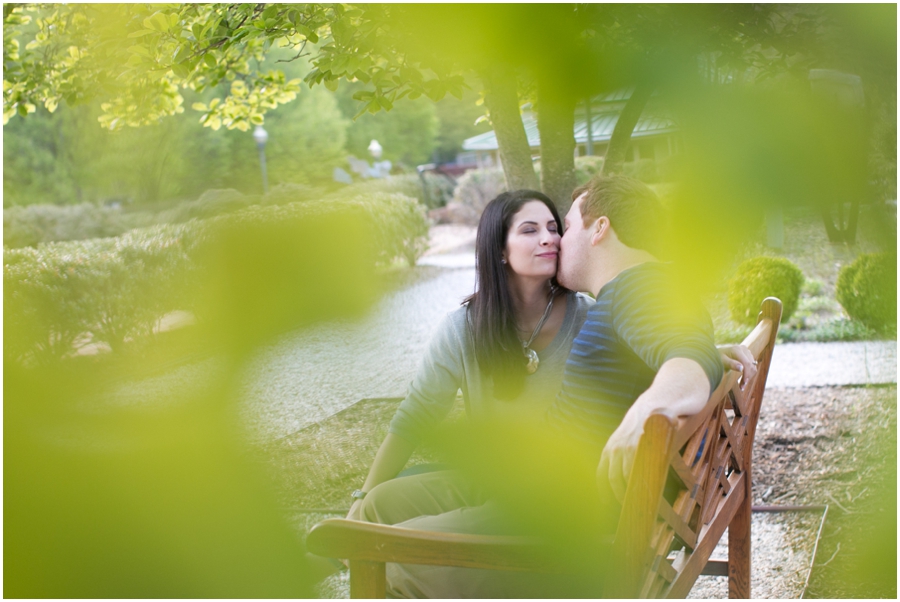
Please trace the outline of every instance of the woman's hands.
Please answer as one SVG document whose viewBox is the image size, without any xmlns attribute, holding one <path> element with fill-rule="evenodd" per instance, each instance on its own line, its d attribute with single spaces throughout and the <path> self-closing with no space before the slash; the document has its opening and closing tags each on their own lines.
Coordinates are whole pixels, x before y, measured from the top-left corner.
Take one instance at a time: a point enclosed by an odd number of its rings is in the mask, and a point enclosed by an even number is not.
<svg viewBox="0 0 900 602">
<path fill-rule="evenodd" d="M 726 369 L 734 370 L 742 373 L 740 389 L 744 390 L 749 381 L 753 379 L 757 372 L 757 363 L 749 349 L 743 345 L 723 345 L 717 347 L 722 357 L 722 362 Z"/>
<path fill-rule="evenodd" d="M 368 492 L 379 484 L 395 477 L 406 464 L 415 449 L 416 445 L 392 433 L 388 433 L 377 453 L 361 491 Z M 355 499 L 346 517 L 351 520 L 364 520 L 361 511 L 363 499 Z"/>
<path fill-rule="evenodd" d="M 363 499 L 356 499 L 351 506 L 346 518 L 350 520 L 362 520 L 361 509 Z"/>
</svg>

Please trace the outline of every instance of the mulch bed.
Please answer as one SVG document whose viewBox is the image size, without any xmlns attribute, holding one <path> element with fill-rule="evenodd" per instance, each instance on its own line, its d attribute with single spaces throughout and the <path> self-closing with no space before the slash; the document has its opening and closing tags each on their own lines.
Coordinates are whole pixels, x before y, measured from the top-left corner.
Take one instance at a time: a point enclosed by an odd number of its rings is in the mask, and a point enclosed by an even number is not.
<svg viewBox="0 0 900 602">
<path fill-rule="evenodd" d="M 805 597 L 844 598 L 896 598 L 896 539 L 897 399 L 896 386 L 883 387 L 832 387 L 793 389 L 773 389 L 767 392 L 755 447 L 754 504 L 828 504 L 829 511 Z"/>
<path fill-rule="evenodd" d="M 754 449 L 753 500 L 754 505 L 829 505 L 829 510 L 811 574 L 806 571 L 792 577 L 793 588 L 760 590 L 753 596 L 790 597 L 803 589 L 796 584 L 810 576 L 805 597 L 896 597 L 896 534 L 897 402 L 896 386 L 863 387 L 772 388 L 766 392 Z M 293 517 L 298 529 L 305 533 L 316 520 L 344 513 L 349 506 L 348 493 L 361 485 L 399 400 L 395 399 L 365 400 L 319 423 L 283 439 L 268 443 L 259 450 L 279 487 L 286 513 Z M 807 553 L 822 513 L 792 518 L 787 515 L 771 519 L 773 537 L 790 540 L 777 545 L 795 546 Z M 412 463 L 434 460 L 427 452 L 418 452 Z M 458 419 L 462 413 L 458 408 L 451 418 Z"/>
</svg>

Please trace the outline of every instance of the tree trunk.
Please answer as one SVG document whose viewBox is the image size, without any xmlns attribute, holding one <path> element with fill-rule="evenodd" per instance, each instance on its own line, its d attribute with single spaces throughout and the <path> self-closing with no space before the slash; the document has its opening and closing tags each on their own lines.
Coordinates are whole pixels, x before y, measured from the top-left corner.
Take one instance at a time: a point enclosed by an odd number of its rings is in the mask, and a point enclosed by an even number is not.
<svg viewBox="0 0 900 602">
<path fill-rule="evenodd" d="M 835 243 L 844 242 L 850 244 L 855 244 L 859 210 L 859 199 L 850 202 L 849 210 L 848 214 L 844 215 L 844 203 L 840 201 L 833 203 L 823 203 L 821 207 L 821 211 L 826 231 L 830 242 Z"/>
<path fill-rule="evenodd" d="M 509 190 L 526 189 L 538 189 L 539 184 L 531 159 L 531 152 L 520 113 L 515 73 L 511 68 L 495 67 L 481 74 L 485 89 L 485 99 L 499 147 L 499 154 Z"/>
<path fill-rule="evenodd" d="M 638 83 L 627 103 L 619 116 L 608 146 L 602 169 L 602 175 L 608 176 L 622 173 L 632 133 L 655 87 L 647 83 Z"/>
<path fill-rule="evenodd" d="M 538 94 L 538 125 L 541 141 L 541 179 L 542 191 L 553 200 L 561 213 L 565 214 L 571 204 L 571 195 L 576 185 L 574 158 L 575 147 L 574 132 L 574 114 L 576 98 L 564 90 L 562 86 L 554 85 L 551 81 L 543 80 L 539 83 Z"/>
</svg>

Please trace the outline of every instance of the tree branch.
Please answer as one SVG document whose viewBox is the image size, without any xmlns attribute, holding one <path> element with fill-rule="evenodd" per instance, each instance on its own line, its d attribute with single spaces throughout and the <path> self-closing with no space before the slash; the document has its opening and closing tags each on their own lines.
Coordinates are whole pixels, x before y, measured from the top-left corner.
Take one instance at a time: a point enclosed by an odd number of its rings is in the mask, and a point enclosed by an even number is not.
<svg viewBox="0 0 900 602">
<path fill-rule="evenodd" d="M 634 129 L 656 85 L 648 81 L 641 81 L 636 86 L 617 121 L 604 159 L 602 174 L 606 176 L 621 173 L 625 161 L 627 149 Z"/>
<path fill-rule="evenodd" d="M 289 59 L 280 59 L 275 62 L 278 63 L 289 63 L 294 61 L 300 58 L 305 55 L 303 53 L 307 44 L 308 40 L 304 40 L 297 54 L 293 57 Z"/>
</svg>

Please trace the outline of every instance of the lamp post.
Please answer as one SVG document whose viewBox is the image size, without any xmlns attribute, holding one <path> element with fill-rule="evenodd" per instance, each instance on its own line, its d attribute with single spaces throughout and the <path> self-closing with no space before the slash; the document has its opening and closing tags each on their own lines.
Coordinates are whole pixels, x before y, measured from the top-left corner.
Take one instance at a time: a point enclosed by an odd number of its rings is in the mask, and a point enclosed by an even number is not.
<svg viewBox="0 0 900 602">
<path fill-rule="evenodd" d="M 372 139 L 367 149 L 376 161 L 381 157 L 383 149 L 376 139 Z"/>
<path fill-rule="evenodd" d="M 267 194 L 268 190 L 268 186 L 266 166 L 265 148 L 268 138 L 268 132 L 261 126 L 257 126 L 253 133 L 253 137 L 257 145 L 259 152 L 262 175 L 263 189 L 263 193 Z"/>
</svg>

